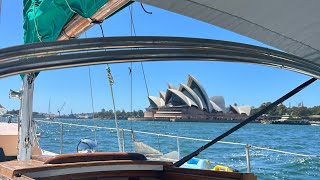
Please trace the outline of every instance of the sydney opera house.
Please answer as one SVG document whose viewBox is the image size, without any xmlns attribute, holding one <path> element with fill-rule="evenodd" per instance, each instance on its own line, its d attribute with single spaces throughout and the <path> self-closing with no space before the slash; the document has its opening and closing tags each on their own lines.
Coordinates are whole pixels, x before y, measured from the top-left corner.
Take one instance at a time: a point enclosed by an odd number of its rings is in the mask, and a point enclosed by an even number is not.
<svg viewBox="0 0 320 180">
<path fill-rule="evenodd" d="M 237 119 L 242 119 L 250 115 L 251 110 L 251 106 L 243 106 L 231 105 L 228 107 L 226 107 L 225 101 L 223 96 L 213 96 L 209 98 L 205 90 L 202 86 L 197 79 L 190 75 L 189 74 L 186 84 L 180 84 L 178 88 L 175 87 L 169 84 L 166 92 L 160 92 L 158 97 L 154 96 L 150 96 L 148 97 L 150 105 L 144 115 L 144 118 L 161 119 L 174 119 L 172 120 L 181 119 Z"/>
</svg>

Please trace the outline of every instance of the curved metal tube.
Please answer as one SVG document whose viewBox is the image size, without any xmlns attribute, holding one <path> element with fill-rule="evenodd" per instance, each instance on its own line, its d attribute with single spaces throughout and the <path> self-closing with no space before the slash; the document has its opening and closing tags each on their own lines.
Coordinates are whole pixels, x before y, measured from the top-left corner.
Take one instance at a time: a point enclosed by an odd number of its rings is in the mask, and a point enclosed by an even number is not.
<svg viewBox="0 0 320 180">
<path fill-rule="evenodd" d="M 309 75 L 318 78 L 320 77 L 320 66 L 313 62 L 285 53 L 278 51 L 246 44 L 214 40 L 194 38 L 172 37 L 130 37 L 114 37 L 81 39 L 29 44 L 0 49 L 0 78 L 17 74 L 30 72 L 81 66 L 98 64 L 130 62 L 137 61 L 153 61 L 184 60 L 201 60 L 216 61 L 235 62 L 250 63 L 270 66 L 287 69 Z"/>
</svg>

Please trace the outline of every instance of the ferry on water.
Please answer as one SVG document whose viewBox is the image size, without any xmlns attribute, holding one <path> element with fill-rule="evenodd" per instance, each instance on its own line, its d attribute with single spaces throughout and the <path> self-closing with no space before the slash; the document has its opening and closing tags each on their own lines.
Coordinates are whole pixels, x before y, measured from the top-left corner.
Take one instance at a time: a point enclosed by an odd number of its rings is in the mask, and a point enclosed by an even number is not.
<svg viewBox="0 0 320 180">
<path fill-rule="evenodd" d="M 295 118 L 290 115 L 286 114 L 282 116 L 281 119 L 272 121 L 269 123 L 274 124 L 284 124 L 299 125 L 311 125 L 311 123 L 307 120 Z"/>
</svg>

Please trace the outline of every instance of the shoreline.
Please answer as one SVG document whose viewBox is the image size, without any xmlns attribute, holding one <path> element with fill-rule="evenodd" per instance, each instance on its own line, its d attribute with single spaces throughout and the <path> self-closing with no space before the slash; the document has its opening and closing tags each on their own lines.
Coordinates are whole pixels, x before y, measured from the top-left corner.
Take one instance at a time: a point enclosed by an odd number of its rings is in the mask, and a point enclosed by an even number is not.
<svg viewBox="0 0 320 180">
<path fill-rule="evenodd" d="M 149 118 L 128 118 L 128 121 L 155 121 L 172 122 L 199 122 L 216 123 L 239 123 L 243 121 L 242 119 L 229 119 L 231 120 L 225 119 L 179 119 L 161 118 L 162 119 L 154 118 L 155 119 Z M 249 123 L 261 123 L 261 120 L 256 120 L 252 122 Z"/>
</svg>

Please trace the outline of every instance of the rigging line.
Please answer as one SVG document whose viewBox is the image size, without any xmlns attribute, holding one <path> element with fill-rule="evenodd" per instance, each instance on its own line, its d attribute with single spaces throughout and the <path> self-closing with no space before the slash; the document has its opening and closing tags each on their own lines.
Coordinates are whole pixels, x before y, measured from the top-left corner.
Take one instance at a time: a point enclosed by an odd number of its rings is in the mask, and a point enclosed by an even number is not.
<svg viewBox="0 0 320 180">
<path fill-rule="evenodd" d="M 92 118 L 94 121 L 94 112 L 95 114 L 94 105 L 93 92 L 92 83 L 91 70 L 90 66 L 88 66 L 89 80 L 90 84 L 90 88 L 91 100 L 92 114 Z M 96 131 L 95 133 L 95 140 L 96 138 Z"/>
<path fill-rule="evenodd" d="M 105 37 L 104 30 L 103 31 L 102 23 L 99 23 L 99 24 L 101 31 L 103 37 Z M 107 65 L 108 67 L 108 64 Z"/>
<path fill-rule="evenodd" d="M 130 115 L 132 116 L 132 63 L 131 61 L 129 69 L 130 81 L 130 113 L 131 111 Z M 132 36 L 132 32 L 133 30 L 132 26 L 133 22 L 132 11 L 132 3 L 129 7 L 130 19 L 130 36 Z M 132 122 L 130 124 L 131 126 L 131 130 L 132 128 Z"/>
<path fill-rule="evenodd" d="M 110 67 L 107 64 L 106 72 L 107 70 L 107 76 L 109 80 L 110 89 L 112 97 L 113 107 L 115 121 L 117 134 L 118 141 L 119 151 L 120 152 L 122 151 L 122 147 L 121 143 L 119 130 L 118 125 L 116 110 L 115 105 L 114 95 L 113 91 L 113 87 L 114 81 L 112 76 Z"/>
<path fill-rule="evenodd" d="M 114 115 L 116 128 L 117 136 L 119 151 L 120 152 L 122 151 L 122 147 L 121 143 L 119 130 L 117 117 L 115 103 L 114 97 L 113 88 L 114 81 L 111 73 L 111 69 L 108 64 L 106 64 L 107 68 L 106 67 L 107 74 L 108 80 L 109 78 L 109 83 L 112 99 Z M 99 24 L 101 31 L 103 37 L 105 37 L 104 32 L 102 25 L 102 22 L 100 23 Z"/>
<path fill-rule="evenodd" d="M 130 36 L 132 36 L 133 28 L 133 22 L 132 9 L 132 3 L 129 7 L 130 19 Z"/>
<path fill-rule="evenodd" d="M 132 33 L 132 29 L 135 37 L 136 36 L 136 32 L 134 23 L 133 14 L 133 6 L 130 5 L 129 7 L 131 20 L 131 35 Z M 147 83 L 144 69 L 143 62 L 140 62 L 144 78 L 144 81 L 148 97 L 149 97 L 149 92 Z M 155 120 L 153 117 L 153 123 L 158 132 L 159 132 L 159 130 L 156 125 Z M 158 140 L 159 142 L 159 138 L 158 136 Z"/>
<path fill-rule="evenodd" d="M 133 84 L 132 69 L 132 63 L 133 65 L 132 61 L 130 64 L 130 104 L 131 102 L 130 107 L 130 116 L 133 117 L 133 113 L 132 115 L 133 111 Z M 131 131 L 133 129 L 132 126 L 133 126 L 132 123 L 133 123 L 131 119 L 130 123 L 130 127 Z M 133 145 L 131 142 L 130 151 L 132 152 L 133 147 L 131 146 Z"/>
<path fill-rule="evenodd" d="M 130 12 L 131 26 L 131 36 L 132 34 L 132 29 L 133 31 L 134 36 L 136 36 L 136 32 L 133 18 L 133 8 L 130 4 L 129 8 Z M 147 92 L 148 98 L 149 96 L 149 92 L 147 83 L 144 69 L 142 61 L 141 63 L 140 61 L 142 69 L 144 78 L 144 80 Z"/>
<path fill-rule="evenodd" d="M 131 104 L 130 109 L 131 113 L 130 113 L 132 117 L 133 110 L 132 112 L 133 108 L 133 99 L 132 101 L 133 97 L 132 99 L 133 95 L 133 91 L 132 89 L 133 85 L 132 82 L 133 84 L 132 71 L 132 64 L 133 64 L 131 61 L 130 66 L 130 72 L 129 70 L 130 78 L 130 84 L 131 82 L 130 86 L 131 92 L 130 91 L 131 97 Z M 130 36 L 134 35 L 133 34 L 133 20 L 132 7 L 132 3 L 129 7 L 130 19 Z M 131 130 L 132 128 L 132 120 L 131 122 Z"/>
<path fill-rule="evenodd" d="M 133 8 L 132 3 L 129 7 L 130 15 L 131 29 L 130 27 L 131 31 L 131 37 L 132 35 L 132 31 L 135 37 L 136 36 L 135 25 L 134 26 L 133 13 Z"/>
<path fill-rule="evenodd" d="M 311 79 L 305 82 L 291 91 L 275 101 L 271 104 L 267 106 L 263 109 L 256 113 L 251 116 L 237 125 L 227 131 L 211 141 L 198 149 L 195 151 L 184 157 L 173 165 L 179 167 L 192 158 L 198 155 L 203 151 L 227 136 L 236 131 L 250 122 L 256 119 L 278 105 L 294 95 L 317 80 L 316 78 L 311 78 Z"/>
<path fill-rule="evenodd" d="M 131 37 L 132 35 L 132 31 L 135 37 L 136 36 L 136 32 L 134 23 L 133 14 L 133 7 L 131 4 L 129 7 L 130 14 L 131 30 Z M 140 62 L 143 74 L 145 86 L 146 88 L 148 98 L 149 96 L 149 91 L 147 83 L 144 69 L 143 62 Z M 154 117 L 153 119 L 153 123 L 154 127 L 158 134 L 160 132 L 159 128 L 156 124 Z M 160 142 L 159 138 L 161 137 L 158 136 L 159 149 L 160 149 Z"/>
<path fill-rule="evenodd" d="M 40 34 L 39 33 L 37 24 L 36 20 L 36 16 L 35 7 L 36 3 L 35 5 L 36 0 L 34 0 L 33 5 L 33 11 L 34 17 L 33 18 L 35 26 L 35 31 L 36 29 L 37 36 L 40 42 L 42 42 L 42 38 Z"/>
<path fill-rule="evenodd" d="M 145 85 L 147 92 L 148 98 L 149 96 L 149 92 L 147 83 L 145 74 L 144 67 L 142 62 L 140 62 L 141 64 L 143 74 L 144 78 Z"/>
<path fill-rule="evenodd" d="M 90 67 L 92 66 L 88 66 L 89 75 L 90 87 L 91 99 L 92 115 L 92 119 L 94 120 L 94 112 L 95 114 L 94 105 L 93 93 L 92 82 L 91 73 L 91 69 Z M 96 129 L 95 127 L 94 130 L 94 134 L 96 143 L 97 142 L 96 138 L 97 139 L 96 133 Z M 85 33 L 85 38 L 87 38 L 87 35 L 85 31 L 84 35 Z M 96 127 L 96 121 L 94 121 L 94 126 Z M 89 50 L 85 51 L 88 52 L 88 51 Z"/>
<path fill-rule="evenodd" d="M 130 80 L 130 111 L 132 113 L 130 113 L 132 117 L 133 103 L 133 84 L 132 69 L 132 64 L 133 64 L 131 61 L 129 70 Z M 131 123 L 131 130 L 132 128 L 132 121 Z"/>
<path fill-rule="evenodd" d="M 143 4 L 141 2 L 140 4 L 145 13 L 150 14 L 152 14 L 152 12 L 148 11 L 145 9 Z"/>
<path fill-rule="evenodd" d="M 129 70 L 130 78 L 130 117 L 133 117 L 133 88 L 132 90 L 133 86 L 132 69 L 132 64 L 133 64 L 131 61 L 130 65 L 130 69 L 129 67 L 130 71 Z M 133 32 L 133 20 L 132 9 L 132 5 L 131 3 L 129 7 L 130 21 L 130 36 L 132 36 Z M 134 148 L 133 145 L 134 147 L 134 140 L 133 135 L 130 136 L 132 136 L 131 141 L 132 139 L 132 143 L 130 145 L 130 152 L 132 152 Z M 133 123 L 131 119 L 130 124 L 131 133 L 133 134 L 133 132 L 132 123 Z"/>
</svg>

